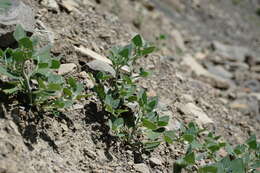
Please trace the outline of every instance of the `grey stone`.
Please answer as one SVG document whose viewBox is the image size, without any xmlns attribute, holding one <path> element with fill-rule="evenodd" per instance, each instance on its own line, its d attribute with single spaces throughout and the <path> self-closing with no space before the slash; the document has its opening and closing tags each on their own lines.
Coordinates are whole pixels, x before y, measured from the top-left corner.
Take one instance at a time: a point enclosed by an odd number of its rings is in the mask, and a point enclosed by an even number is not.
<svg viewBox="0 0 260 173">
<path fill-rule="evenodd" d="M 244 61 L 246 56 L 250 55 L 251 53 L 251 51 L 247 48 L 239 46 L 236 46 L 226 45 L 217 41 L 214 41 L 212 44 L 213 47 L 217 53 L 219 55 L 226 58 L 231 61 Z"/>
<path fill-rule="evenodd" d="M 191 116 L 198 124 L 198 125 L 202 126 L 204 125 L 213 123 L 213 120 L 209 118 L 203 110 L 194 104 L 192 103 L 188 103 L 184 105 L 179 107 L 180 111 L 186 115 Z"/>
<path fill-rule="evenodd" d="M 57 0 L 42 0 L 41 3 L 43 5 L 46 7 L 55 11 L 58 11 L 59 7 L 56 1 Z"/>
<path fill-rule="evenodd" d="M 146 164 L 142 163 L 138 163 L 140 164 L 136 164 L 135 163 L 134 168 L 138 173 L 150 173 L 149 168 Z"/>
<path fill-rule="evenodd" d="M 23 2 L 16 0 L 11 0 L 12 5 L 5 11 L 1 13 L 0 14 L 0 47 L 6 47 L 14 43 L 16 41 L 15 40 L 12 35 L 15 30 L 17 24 L 20 24 L 27 32 L 32 33 L 34 29 L 34 25 L 35 21 L 34 18 L 34 14 L 31 8 L 23 3 Z"/>
<path fill-rule="evenodd" d="M 208 71 L 192 57 L 190 55 L 186 55 L 183 60 L 182 64 L 189 66 L 192 71 L 198 76 L 201 76 L 205 78 L 204 80 L 214 87 L 224 89 L 226 89 L 230 87 L 230 82 L 218 76 L 213 74 Z"/>
<path fill-rule="evenodd" d="M 149 159 L 149 160 L 151 164 L 152 165 L 157 166 L 162 165 L 162 161 L 160 159 L 153 157 Z"/>
<path fill-rule="evenodd" d="M 219 66 L 214 66 L 210 65 L 212 66 L 208 66 L 208 71 L 216 75 L 224 78 L 231 79 L 233 76 L 233 74 L 228 71 L 227 70 L 222 67 L 224 66 L 217 65 Z"/>
<path fill-rule="evenodd" d="M 115 72 L 116 73 L 114 69 L 108 64 L 105 62 L 98 60 L 94 60 L 92 61 L 88 63 L 87 62 L 87 66 L 93 70 L 98 71 L 107 72 L 114 76 L 115 76 Z"/>
<path fill-rule="evenodd" d="M 60 75 L 64 75 L 69 73 L 73 71 L 77 68 L 77 65 L 73 63 L 70 63 L 66 64 L 61 64 L 59 69 L 58 70 L 58 74 Z"/>
</svg>

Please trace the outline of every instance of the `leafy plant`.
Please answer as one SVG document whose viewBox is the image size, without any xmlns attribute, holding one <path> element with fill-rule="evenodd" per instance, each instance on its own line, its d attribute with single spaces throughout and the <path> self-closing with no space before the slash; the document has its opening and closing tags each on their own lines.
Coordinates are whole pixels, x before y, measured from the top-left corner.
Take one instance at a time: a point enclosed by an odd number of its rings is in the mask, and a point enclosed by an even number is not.
<svg viewBox="0 0 260 173">
<path fill-rule="evenodd" d="M 19 94 L 24 96 L 22 102 L 30 106 L 37 106 L 38 108 L 49 109 L 56 109 L 65 108 L 71 106 L 76 99 L 79 99 L 84 96 L 82 93 L 84 89 L 83 85 L 77 82 L 74 78 L 65 79 L 61 76 L 56 73 L 56 70 L 60 68 L 60 63 L 59 59 L 52 57 L 50 53 L 50 46 L 47 46 L 38 50 L 35 48 L 37 44 L 37 39 L 27 37 L 26 33 L 22 27 L 18 25 L 13 35 L 18 43 L 18 48 L 14 49 L 8 48 L 4 50 L 0 50 L 0 73 L 7 78 L 3 81 L 5 85 L 1 85 L 0 88 L 4 93 L 8 95 L 12 95 Z"/>
<path fill-rule="evenodd" d="M 196 124 L 190 123 L 187 128 L 185 128 L 181 134 L 179 139 L 175 140 L 183 143 L 185 140 L 188 144 L 187 150 L 185 156 L 179 160 L 174 164 L 174 173 L 181 173 L 182 169 L 192 172 L 205 173 L 257 173 L 257 168 L 260 168 L 260 144 L 256 142 L 256 137 L 252 136 L 247 140 L 245 144 L 242 144 L 235 147 L 234 148 L 225 142 L 219 141 L 220 136 L 214 136 L 210 131 L 207 136 L 199 140 L 198 136 L 205 130 L 203 129 L 199 129 Z M 210 163 L 199 168 L 194 170 L 194 166 L 202 160 L 210 160 Z M 221 149 L 226 152 L 226 156 L 220 155 L 219 152 Z"/>
<path fill-rule="evenodd" d="M 160 117 L 156 111 L 156 107 L 158 103 L 158 97 L 148 98 L 145 90 L 137 86 L 137 79 L 148 76 L 150 74 L 142 68 L 135 72 L 133 66 L 137 60 L 151 53 L 155 50 L 155 47 L 150 45 L 142 39 L 141 35 L 136 35 L 131 41 L 131 43 L 122 47 L 116 47 L 111 50 L 109 58 L 111 59 L 113 67 L 115 71 L 115 76 L 103 73 L 98 73 L 96 77 L 99 83 L 95 88 L 96 93 L 102 102 L 105 110 L 108 114 L 108 125 L 113 133 L 132 146 L 140 149 L 151 150 L 158 146 L 162 142 L 172 143 L 172 136 L 175 134 L 171 131 L 167 131 L 165 127 L 168 123 L 170 117 L 166 116 Z M 128 68 L 129 72 L 123 72 L 121 68 Z"/>
</svg>

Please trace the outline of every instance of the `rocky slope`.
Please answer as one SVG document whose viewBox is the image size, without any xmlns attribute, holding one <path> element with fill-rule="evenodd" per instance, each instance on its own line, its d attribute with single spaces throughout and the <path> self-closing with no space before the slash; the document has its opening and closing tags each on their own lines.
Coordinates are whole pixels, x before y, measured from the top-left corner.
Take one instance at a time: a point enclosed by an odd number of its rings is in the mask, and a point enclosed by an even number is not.
<svg viewBox="0 0 260 173">
<path fill-rule="evenodd" d="M 83 77 L 82 72 L 86 70 L 86 65 L 92 59 L 77 48 L 81 47 L 88 48 L 101 55 L 106 55 L 108 49 L 115 45 L 125 44 L 136 33 L 141 33 L 145 39 L 154 42 L 160 47 L 160 51 L 140 61 L 139 65 L 145 67 L 154 73 L 146 80 L 140 81 L 140 86 L 147 88 L 150 96 L 158 95 L 160 99 L 159 107 L 161 114 L 172 115 L 169 128 L 176 129 L 180 128 L 180 124 L 195 120 L 200 126 L 206 126 L 217 134 L 221 134 L 224 138 L 233 144 L 241 143 L 252 134 L 256 134 L 260 139 L 260 116 L 259 112 L 260 94 L 260 45 L 259 40 L 260 32 L 259 28 L 260 18 L 255 12 L 259 6 L 259 1 L 227 1 L 191 0 L 187 1 L 173 0 L 152 1 L 144 0 L 139 1 L 133 0 L 44 0 L 39 1 L 29 0 L 23 0 L 26 4 L 32 7 L 35 13 L 35 25 L 34 34 L 41 38 L 41 44 L 43 45 L 49 42 L 53 44 L 52 53 L 57 56 L 61 54 L 63 63 L 72 63 L 77 66 L 69 71 L 69 75 L 77 76 L 91 88 L 90 81 Z M 119 142 L 111 139 L 100 119 L 100 113 L 96 105 L 96 100 L 92 98 L 78 105 L 60 117 L 55 117 L 51 115 L 33 115 L 27 116 L 22 107 L 2 105 L 0 110 L 0 173 L 33 172 L 49 173 L 100 172 L 152 172 L 172 172 L 172 164 L 184 151 L 181 146 L 172 145 L 171 147 L 162 146 L 149 156 L 144 155 L 141 161 L 133 152 L 121 146 Z M 161 34 L 166 35 L 166 40 L 155 40 Z"/>
</svg>

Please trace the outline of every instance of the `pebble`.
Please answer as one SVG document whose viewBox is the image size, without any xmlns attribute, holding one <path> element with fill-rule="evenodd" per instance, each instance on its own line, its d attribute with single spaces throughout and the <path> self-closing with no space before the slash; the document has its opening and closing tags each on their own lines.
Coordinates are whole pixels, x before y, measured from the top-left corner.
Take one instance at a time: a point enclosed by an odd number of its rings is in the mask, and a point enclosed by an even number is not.
<svg viewBox="0 0 260 173">
<path fill-rule="evenodd" d="M 59 69 L 58 70 L 58 74 L 60 75 L 64 75 L 74 71 L 77 67 L 77 65 L 73 63 L 69 63 L 67 64 L 61 64 Z"/>
<path fill-rule="evenodd" d="M 142 163 L 138 163 L 140 164 L 136 164 L 135 163 L 134 168 L 138 173 L 150 173 L 149 168 L 146 164 Z"/>
</svg>

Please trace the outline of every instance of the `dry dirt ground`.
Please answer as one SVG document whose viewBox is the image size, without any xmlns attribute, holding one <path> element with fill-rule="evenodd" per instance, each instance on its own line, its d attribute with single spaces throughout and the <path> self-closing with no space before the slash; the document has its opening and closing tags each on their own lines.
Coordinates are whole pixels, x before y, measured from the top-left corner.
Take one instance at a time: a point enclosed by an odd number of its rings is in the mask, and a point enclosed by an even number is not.
<svg viewBox="0 0 260 173">
<path fill-rule="evenodd" d="M 175 0 L 150 1 L 142 0 L 76 0 L 67 7 L 66 3 L 70 0 L 57 0 L 58 7 L 54 8 L 44 5 L 44 1 L 23 0 L 34 9 L 36 21 L 36 33 L 45 33 L 44 41 L 53 43 L 52 53 L 57 56 L 61 54 L 63 63 L 75 63 L 78 69 L 70 74 L 76 76 L 85 69 L 85 63 L 91 60 L 86 56 L 75 50 L 75 46 L 83 46 L 105 56 L 110 47 L 126 43 L 138 32 L 146 39 L 158 45 L 161 50 L 142 60 L 138 64 L 153 72 L 148 79 L 140 81 L 140 86 L 147 88 L 150 95 L 158 95 L 160 99 L 159 109 L 162 114 L 171 115 L 171 126 L 176 129 L 181 124 L 194 120 L 207 127 L 233 144 L 241 143 L 252 134 L 256 134 L 260 139 L 260 116 L 259 112 L 260 90 L 259 66 L 260 58 L 259 27 L 260 17 L 255 14 L 256 7 L 260 5 L 258 1 L 243 1 L 239 4 L 226 0 L 218 1 L 196 0 L 179 1 Z M 151 156 L 143 155 L 142 159 L 109 136 L 97 108 L 95 99 L 89 99 L 83 104 L 83 108 L 67 111 L 60 117 L 39 114 L 29 115 L 19 106 L 6 107 L 8 112 L 0 111 L 0 173 L 48 173 L 119 172 L 137 172 L 166 173 L 171 172 L 173 163 L 184 151 L 181 147 L 174 145 L 170 147 L 162 146 L 154 151 Z M 206 114 L 209 120 L 193 116 L 193 109 L 189 115 L 182 111 L 182 107 L 188 104 L 192 104 L 199 108 L 202 113 Z M 161 34 L 166 35 L 166 40 L 155 40 Z M 154 164 L 149 158 L 158 158 L 159 163 Z"/>
</svg>

